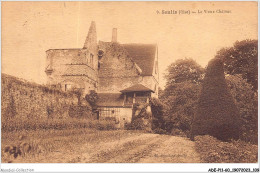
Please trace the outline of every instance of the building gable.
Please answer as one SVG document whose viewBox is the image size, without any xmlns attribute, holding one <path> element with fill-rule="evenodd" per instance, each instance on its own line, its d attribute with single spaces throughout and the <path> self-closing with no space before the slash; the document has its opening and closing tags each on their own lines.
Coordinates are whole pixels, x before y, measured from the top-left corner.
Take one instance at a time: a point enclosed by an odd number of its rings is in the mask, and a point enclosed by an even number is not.
<svg viewBox="0 0 260 173">
<path fill-rule="evenodd" d="M 125 48 L 129 55 L 136 64 L 140 67 L 142 71 L 141 75 L 145 76 L 149 75 L 153 75 L 154 66 L 156 57 L 156 52 L 157 46 L 154 44 L 123 44 L 121 45 Z"/>
</svg>

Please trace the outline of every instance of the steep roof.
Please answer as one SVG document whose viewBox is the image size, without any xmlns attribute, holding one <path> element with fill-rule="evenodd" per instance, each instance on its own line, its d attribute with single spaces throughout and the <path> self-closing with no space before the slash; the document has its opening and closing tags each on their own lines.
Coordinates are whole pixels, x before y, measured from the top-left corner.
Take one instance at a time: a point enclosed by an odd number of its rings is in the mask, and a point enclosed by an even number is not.
<svg viewBox="0 0 260 173">
<path fill-rule="evenodd" d="M 129 55 L 138 66 L 140 67 L 142 71 L 141 75 L 152 75 L 153 71 L 153 69 L 156 53 L 156 45 L 154 44 L 123 44 L 121 45 L 125 48 Z"/>
<path fill-rule="evenodd" d="M 98 99 L 96 104 L 98 105 L 96 106 L 100 106 L 103 107 L 101 106 L 114 107 L 119 107 L 123 106 L 124 96 L 120 93 L 98 93 Z"/>
<path fill-rule="evenodd" d="M 120 91 L 120 92 L 124 93 L 127 92 L 142 91 L 150 91 L 154 92 L 154 91 L 147 87 L 141 84 L 136 84 L 132 86 Z"/>
</svg>

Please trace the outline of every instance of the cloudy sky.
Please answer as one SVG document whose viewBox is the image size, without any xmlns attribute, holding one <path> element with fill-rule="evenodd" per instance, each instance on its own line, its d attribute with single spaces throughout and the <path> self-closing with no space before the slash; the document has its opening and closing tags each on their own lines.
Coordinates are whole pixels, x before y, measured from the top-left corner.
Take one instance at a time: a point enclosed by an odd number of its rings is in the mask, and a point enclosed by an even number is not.
<svg viewBox="0 0 260 173">
<path fill-rule="evenodd" d="M 54 48 L 82 48 L 91 22 L 96 21 L 98 40 L 107 41 L 111 41 L 112 28 L 118 28 L 118 42 L 123 43 L 158 43 L 159 57 L 160 83 L 162 88 L 165 83 L 163 76 L 168 65 L 177 59 L 186 57 L 195 59 L 200 65 L 205 66 L 209 60 L 213 58 L 219 48 L 232 46 L 235 41 L 246 39 L 257 39 L 257 2 L 2 2 L 2 72 L 39 83 L 46 83 L 46 77 L 44 72 L 45 66 L 45 51 Z M 178 13 L 176 14 L 162 14 L 162 10 L 174 10 Z M 190 14 L 178 14 L 180 10 L 190 11 Z M 216 13 L 223 10 L 230 12 L 228 13 Z M 215 13 L 205 13 L 205 11 L 214 11 Z M 197 13 L 191 13 L 193 11 Z"/>
</svg>

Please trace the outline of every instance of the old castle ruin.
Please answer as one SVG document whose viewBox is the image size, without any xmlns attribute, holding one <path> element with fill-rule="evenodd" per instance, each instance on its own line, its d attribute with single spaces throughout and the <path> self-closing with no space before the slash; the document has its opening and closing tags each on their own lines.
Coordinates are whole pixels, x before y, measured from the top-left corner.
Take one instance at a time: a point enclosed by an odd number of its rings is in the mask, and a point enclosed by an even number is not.
<svg viewBox="0 0 260 173">
<path fill-rule="evenodd" d="M 133 103 L 147 103 L 151 97 L 158 97 L 158 86 L 159 82 L 158 65 L 158 49 L 156 44 L 121 44 L 117 42 L 117 30 L 115 27 L 112 31 L 112 41 L 110 42 L 97 41 L 96 27 L 95 22 L 92 22 L 85 42 L 83 48 L 67 49 L 50 49 L 46 51 L 47 66 L 45 71 L 47 75 L 47 84 L 53 86 L 58 87 L 65 91 L 74 90 L 81 90 L 84 94 L 88 94 L 92 90 L 97 92 L 99 98 L 97 102 L 99 113 L 99 117 L 116 117 L 126 122 L 131 122 Z"/>
</svg>

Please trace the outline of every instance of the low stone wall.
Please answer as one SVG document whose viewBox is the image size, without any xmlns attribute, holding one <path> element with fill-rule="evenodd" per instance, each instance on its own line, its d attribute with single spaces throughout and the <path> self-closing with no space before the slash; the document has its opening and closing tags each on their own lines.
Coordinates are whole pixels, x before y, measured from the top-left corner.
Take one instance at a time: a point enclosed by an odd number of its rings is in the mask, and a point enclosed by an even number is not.
<svg viewBox="0 0 260 173">
<path fill-rule="evenodd" d="M 15 118 L 16 119 L 30 119 L 34 118 L 38 119 L 59 118 L 66 118 L 70 116 L 69 114 L 71 107 L 78 107 L 78 100 L 77 95 L 71 93 L 67 93 L 41 85 L 27 82 L 12 76 L 4 74 L 2 74 L 1 93 L 1 100 L 2 98 L 1 105 L 1 109 L 2 113 L 1 114 L 2 120 L 11 119 Z"/>
</svg>

